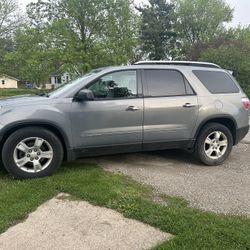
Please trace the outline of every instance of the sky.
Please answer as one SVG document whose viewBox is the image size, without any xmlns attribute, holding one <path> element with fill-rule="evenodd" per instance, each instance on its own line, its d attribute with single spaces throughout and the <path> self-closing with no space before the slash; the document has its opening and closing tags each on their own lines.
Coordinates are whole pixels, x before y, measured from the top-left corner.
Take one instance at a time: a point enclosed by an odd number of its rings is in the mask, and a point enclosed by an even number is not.
<svg viewBox="0 0 250 250">
<path fill-rule="evenodd" d="M 239 25 L 237 24 L 246 25 L 250 25 L 250 13 L 249 15 L 250 7 L 250 0 L 224 0 L 229 4 L 235 9 L 234 14 L 234 18 L 232 22 L 229 26 L 233 26 L 232 27 Z M 32 0 L 18 0 L 21 5 L 22 5 L 22 9 L 25 9 L 26 4 L 27 4 L 32 1 Z M 146 2 L 148 0 L 135 0 L 136 5 L 137 4 L 142 2 Z M 33 0 L 34 1 L 36 0 Z"/>
</svg>

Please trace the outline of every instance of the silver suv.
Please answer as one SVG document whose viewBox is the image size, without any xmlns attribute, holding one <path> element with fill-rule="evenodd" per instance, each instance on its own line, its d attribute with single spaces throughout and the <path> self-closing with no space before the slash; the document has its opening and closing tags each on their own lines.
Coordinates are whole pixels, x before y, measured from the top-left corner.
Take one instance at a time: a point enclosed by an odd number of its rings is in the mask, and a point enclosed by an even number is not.
<svg viewBox="0 0 250 250">
<path fill-rule="evenodd" d="M 90 73 L 44 96 L 21 96 L 0 100 L 0 147 L 3 165 L 11 175 L 17 178 L 33 178 L 51 175 L 61 164 L 63 160 L 72 160 L 85 156 L 176 148 L 192 149 L 197 159 L 207 165 L 218 165 L 226 160 L 232 149 L 247 133 L 249 129 L 248 119 L 249 105 L 249 100 L 230 73 L 214 64 L 197 62 L 174 62 L 149 61 L 137 63 L 131 66 L 109 67 L 94 70 Z"/>
</svg>

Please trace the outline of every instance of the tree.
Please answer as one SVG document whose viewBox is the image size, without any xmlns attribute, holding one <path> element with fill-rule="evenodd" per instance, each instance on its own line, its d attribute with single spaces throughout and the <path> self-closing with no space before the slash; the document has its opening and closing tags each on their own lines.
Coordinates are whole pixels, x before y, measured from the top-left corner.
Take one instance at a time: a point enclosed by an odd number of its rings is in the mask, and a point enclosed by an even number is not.
<svg viewBox="0 0 250 250">
<path fill-rule="evenodd" d="M 173 4 L 175 4 L 177 21 L 176 24 L 176 28 L 179 32 L 180 36 L 182 37 L 183 41 L 191 45 L 202 42 L 206 42 L 208 41 L 222 31 L 224 23 L 232 20 L 233 15 L 233 11 L 228 4 L 226 4 L 224 0 L 172 0 Z"/>
<path fill-rule="evenodd" d="M 132 56 L 136 41 L 136 33 L 137 21 L 135 13 L 129 0 L 111 0 L 107 1 L 97 0 L 51 0 L 45 1 L 39 0 L 35 3 L 30 3 L 27 7 L 28 21 L 28 25 L 18 30 L 15 39 L 15 51 L 8 53 L 5 57 L 8 63 L 12 65 L 12 69 L 16 72 L 15 76 L 26 81 L 31 81 L 38 84 L 46 82 L 50 74 L 68 72 L 74 77 L 84 74 L 94 68 L 117 64 L 126 64 Z"/>
<path fill-rule="evenodd" d="M 9 67 L 9 64 L 8 66 L 5 59 L 5 55 L 9 52 L 11 52 L 14 48 L 13 39 L 12 41 L 11 37 L 3 37 L 1 38 L 0 39 L 0 74 L 8 74 L 12 75 L 12 67 Z"/>
<path fill-rule="evenodd" d="M 9 51 L 13 50 L 13 34 L 16 30 L 22 23 L 23 19 L 19 11 L 17 3 L 15 0 L 1 0 L 0 3 L 0 73 L 8 73 L 9 69 L 6 65 L 4 57 Z"/>
<path fill-rule="evenodd" d="M 199 60 L 213 62 L 218 64 L 222 67 L 226 69 L 232 70 L 234 75 L 246 93 L 250 96 L 250 81 L 249 83 L 250 75 L 250 26 L 245 28 L 239 27 L 235 29 L 231 29 L 224 33 L 218 38 L 211 42 L 207 44 L 203 44 L 203 49 L 200 55 Z"/>
<path fill-rule="evenodd" d="M 16 32 L 15 41 L 15 50 L 8 53 L 5 56 L 6 65 L 8 65 L 8 68 L 13 72 L 12 75 L 20 79 L 20 80 L 32 82 L 38 84 L 45 83 L 48 79 L 50 74 L 56 71 L 59 66 L 62 56 L 58 50 L 49 46 L 52 38 L 49 35 L 45 30 L 41 30 L 33 29 L 28 27 L 24 27 Z"/>
<path fill-rule="evenodd" d="M 32 27 L 40 30 L 43 29 L 47 31 L 53 41 L 50 46 L 64 52 L 64 56 L 61 61 L 64 69 L 74 74 L 80 75 L 93 68 L 114 64 L 126 64 L 132 55 L 133 49 L 136 42 L 136 20 L 134 11 L 129 0 L 112 0 L 108 1 L 96 0 L 61 0 L 44 2 L 40 0 L 36 3 L 31 3 L 28 7 L 28 15 L 31 21 Z"/>
<path fill-rule="evenodd" d="M 19 26 L 22 21 L 22 20 L 18 7 L 17 2 L 14 0 L 1 0 L 0 5 L 0 38 L 8 36 L 9 37 Z"/>
<path fill-rule="evenodd" d="M 154 60 L 167 59 L 171 57 L 171 53 L 175 47 L 176 38 L 176 34 L 173 29 L 173 5 L 166 2 L 166 0 L 149 0 L 149 5 L 142 5 L 141 7 L 137 7 L 137 9 L 141 14 L 140 39 L 142 44 L 141 49 L 146 54 L 148 58 Z"/>
<path fill-rule="evenodd" d="M 220 36 L 220 34 L 225 32 L 226 29 L 224 25 L 227 22 L 231 21 L 233 16 L 233 11 L 228 4 L 226 4 L 224 0 L 172 0 L 172 2 L 175 6 L 175 13 L 177 21 L 175 27 L 176 31 L 178 32 L 178 36 L 180 40 L 181 46 L 180 45 L 181 51 L 182 59 L 194 60 L 198 59 L 203 49 L 202 46 L 212 40 Z"/>
</svg>

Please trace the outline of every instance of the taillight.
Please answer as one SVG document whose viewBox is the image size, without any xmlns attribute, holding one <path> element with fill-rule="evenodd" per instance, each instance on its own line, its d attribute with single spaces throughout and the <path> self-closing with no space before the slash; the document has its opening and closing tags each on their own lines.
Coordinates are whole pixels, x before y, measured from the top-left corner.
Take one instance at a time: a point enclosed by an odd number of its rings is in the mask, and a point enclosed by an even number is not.
<svg viewBox="0 0 250 250">
<path fill-rule="evenodd" d="M 249 99 L 247 98 L 242 98 L 242 101 L 244 109 L 249 110 L 249 105 L 250 107 L 249 103 Z"/>
</svg>

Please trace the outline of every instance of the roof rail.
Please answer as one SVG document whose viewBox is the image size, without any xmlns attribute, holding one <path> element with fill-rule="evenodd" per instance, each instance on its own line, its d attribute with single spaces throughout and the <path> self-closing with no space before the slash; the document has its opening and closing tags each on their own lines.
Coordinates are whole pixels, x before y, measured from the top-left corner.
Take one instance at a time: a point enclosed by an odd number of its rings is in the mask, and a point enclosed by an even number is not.
<svg viewBox="0 0 250 250">
<path fill-rule="evenodd" d="M 201 67 L 218 68 L 222 68 L 219 65 L 211 63 L 206 62 L 188 61 L 140 61 L 133 64 L 138 65 L 174 65 L 191 66 Z"/>
</svg>

